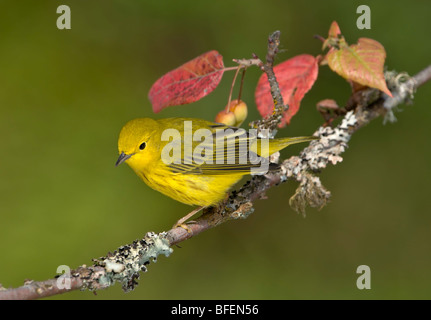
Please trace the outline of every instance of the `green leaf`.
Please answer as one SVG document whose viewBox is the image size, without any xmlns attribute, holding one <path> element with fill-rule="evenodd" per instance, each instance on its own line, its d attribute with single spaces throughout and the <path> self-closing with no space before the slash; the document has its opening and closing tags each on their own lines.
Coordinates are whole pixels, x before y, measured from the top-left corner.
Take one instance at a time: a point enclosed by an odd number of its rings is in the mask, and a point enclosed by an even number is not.
<svg viewBox="0 0 431 320">
<path fill-rule="evenodd" d="M 384 47 L 378 42 L 372 39 L 366 38 L 360 38 L 357 44 L 347 46 L 346 42 L 340 43 L 340 49 L 331 48 L 326 57 L 329 67 L 345 79 L 358 83 L 362 85 L 378 89 L 392 97 L 392 95 L 387 87 L 383 72 L 386 55 Z"/>
</svg>

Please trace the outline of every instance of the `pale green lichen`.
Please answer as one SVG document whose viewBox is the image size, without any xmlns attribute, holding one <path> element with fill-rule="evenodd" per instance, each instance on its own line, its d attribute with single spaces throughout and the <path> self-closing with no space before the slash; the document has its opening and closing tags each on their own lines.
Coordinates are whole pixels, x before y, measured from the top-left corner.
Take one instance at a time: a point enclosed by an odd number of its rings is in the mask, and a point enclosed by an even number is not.
<svg viewBox="0 0 431 320">
<path fill-rule="evenodd" d="M 165 232 L 158 234 L 149 231 L 142 240 L 136 240 L 130 245 L 126 245 L 121 247 L 113 253 L 109 253 L 107 257 L 102 257 L 96 260 L 96 264 L 105 268 L 106 273 L 98 278 L 99 284 L 103 287 L 111 286 L 116 282 L 120 282 L 124 291 L 128 292 L 134 289 L 140 276 L 140 272 L 147 272 L 147 266 L 151 261 L 156 262 L 158 255 L 162 254 L 168 257 L 174 250 L 171 248 Z"/>
<path fill-rule="evenodd" d="M 305 210 L 307 205 L 314 208 L 322 209 L 326 205 L 330 198 L 331 194 L 321 183 L 319 178 L 308 173 L 304 173 L 303 178 L 295 193 L 289 200 L 289 204 L 297 213 L 301 213 L 305 217 Z"/>
<path fill-rule="evenodd" d="M 387 83 L 388 88 L 392 93 L 393 97 L 391 97 L 384 95 L 385 100 L 383 106 L 387 111 L 384 117 L 383 123 L 386 124 L 387 122 L 392 123 L 397 121 L 393 111 L 401 111 L 397 106 L 403 103 L 410 104 L 414 98 L 414 94 L 416 90 L 415 82 L 408 74 L 404 72 L 398 73 L 395 71 L 386 71 L 385 74 L 385 79 Z"/>
</svg>

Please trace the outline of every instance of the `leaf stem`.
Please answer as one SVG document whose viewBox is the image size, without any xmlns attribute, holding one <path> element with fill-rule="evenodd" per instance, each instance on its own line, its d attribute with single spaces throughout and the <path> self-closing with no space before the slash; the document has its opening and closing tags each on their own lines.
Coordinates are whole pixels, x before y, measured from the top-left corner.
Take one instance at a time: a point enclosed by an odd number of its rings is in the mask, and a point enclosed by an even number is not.
<svg viewBox="0 0 431 320">
<path fill-rule="evenodd" d="M 245 75 L 246 69 L 247 71 L 246 67 L 244 67 L 241 79 L 240 87 L 238 97 L 238 102 L 241 101 L 242 92 L 243 86 Z"/>
<path fill-rule="evenodd" d="M 231 100 L 233 92 L 234 85 L 239 72 L 241 68 L 240 64 L 239 66 L 236 67 L 236 72 L 233 79 L 231 86 L 230 92 L 229 94 L 228 103 L 226 107 L 226 111 L 229 112 L 230 112 L 230 108 Z"/>
<path fill-rule="evenodd" d="M 226 71 L 230 71 L 235 70 L 239 67 L 237 66 L 233 66 L 235 67 L 226 67 L 222 70 L 225 72 Z"/>
</svg>

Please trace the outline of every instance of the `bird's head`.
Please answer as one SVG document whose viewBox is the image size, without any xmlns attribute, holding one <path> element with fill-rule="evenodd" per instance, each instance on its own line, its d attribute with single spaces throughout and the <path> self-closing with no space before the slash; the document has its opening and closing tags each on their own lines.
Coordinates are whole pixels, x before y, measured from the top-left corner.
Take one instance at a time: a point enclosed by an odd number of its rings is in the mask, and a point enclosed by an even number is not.
<svg viewBox="0 0 431 320">
<path fill-rule="evenodd" d="M 150 165 L 153 160 L 154 155 L 158 153 L 159 145 L 159 141 L 156 139 L 152 139 L 159 130 L 159 126 L 156 120 L 148 118 L 140 118 L 129 121 L 123 128 L 120 133 L 118 143 L 119 157 L 116 163 L 117 166 L 124 162 L 125 162 L 135 170 Z"/>
</svg>

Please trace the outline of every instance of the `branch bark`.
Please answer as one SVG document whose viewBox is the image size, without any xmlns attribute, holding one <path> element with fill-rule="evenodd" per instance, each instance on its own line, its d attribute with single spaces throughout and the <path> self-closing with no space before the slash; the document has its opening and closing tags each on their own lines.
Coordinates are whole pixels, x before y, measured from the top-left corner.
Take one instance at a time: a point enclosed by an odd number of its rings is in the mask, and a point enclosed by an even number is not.
<svg viewBox="0 0 431 320">
<path fill-rule="evenodd" d="M 161 254 L 168 256 L 173 252 L 173 246 L 230 220 L 246 218 L 254 211 L 252 202 L 263 197 L 266 191 L 272 187 L 289 180 L 299 181 L 299 186 L 290 200 L 290 204 L 295 210 L 304 214 L 307 205 L 319 208 L 324 207 L 331 194 L 322 184 L 319 178 L 312 174 L 322 170 L 329 164 L 336 164 L 342 161 L 341 155 L 345 150 L 352 134 L 377 117 L 390 115 L 394 107 L 409 100 L 417 88 L 431 79 L 431 65 L 410 79 L 405 74 L 387 73 L 387 81 L 395 97 L 391 98 L 375 89 L 368 89 L 357 94 L 351 102 L 347 112 L 339 125 L 333 128 L 326 126 L 319 127 L 314 134 L 319 140 L 312 141 L 298 156 L 294 156 L 282 162 L 278 171 L 264 176 L 255 176 L 237 192 L 233 191 L 228 199 L 217 207 L 205 209 L 202 215 L 189 225 L 189 230 L 179 227 L 160 233 L 148 232 L 143 239 L 134 241 L 132 244 L 123 246 L 104 257 L 93 259 L 94 264 L 89 267 L 83 265 L 65 275 L 45 281 L 28 281 L 20 288 L 6 289 L 0 286 L 0 299 L 35 299 L 77 290 L 87 289 L 93 291 L 107 288 L 117 282 L 121 283 L 124 291 L 134 290 L 141 272 L 147 272 L 147 265 Z M 281 110 L 285 108 L 282 98 L 277 97 L 277 85 L 275 77 L 270 78 L 273 60 L 278 49 L 279 31 L 270 36 L 266 66 L 263 70 L 268 73 L 275 103 Z M 255 123 L 257 127 L 275 129 L 278 123 L 275 110 L 272 120 L 265 119 Z"/>
</svg>

